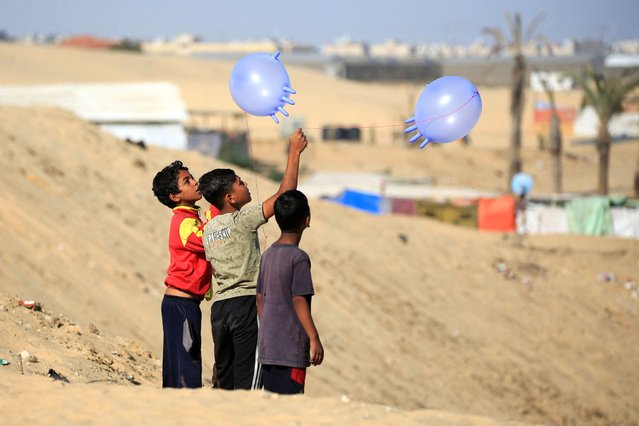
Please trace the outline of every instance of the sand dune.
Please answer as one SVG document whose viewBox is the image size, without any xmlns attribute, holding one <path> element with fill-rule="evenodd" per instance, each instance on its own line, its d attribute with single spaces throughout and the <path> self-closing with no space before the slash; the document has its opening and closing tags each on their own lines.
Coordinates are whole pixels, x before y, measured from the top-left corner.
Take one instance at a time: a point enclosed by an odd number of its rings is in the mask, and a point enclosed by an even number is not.
<svg viewBox="0 0 639 426">
<path fill-rule="evenodd" d="M 254 423 L 246 408 L 254 405 L 264 423 L 504 424 L 510 421 L 551 424 L 634 424 L 639 416 L 636 400 L 639 302 L 621 284 L 627 279 L 639 281 L 639 242 L 628 240 L 571 236 L 533 237 L 481 233 L 419 218 L 394 216 L 371 216 L 314 199 L 312 224 L 301 245 L 311 256 L 317 292 L 313 308 L 326 350 L 325 364 L 309 371 L 306 397 L 279 398 L 259 392 L 184 391 L 178 394 L 185 411 L 199 414 L 188 420 Z M 227 165 L 195 153 L 152 148 L 144 150 L 108 136 L 69 113 L 57 109 L 1 107 L 0 112 L 0 178 L 6 199 L 0 210 L 0 319 L 5 326 L 0 336 L 0 356 L 13 362 L 0 369 L 0 382 L 8 395 L 0 406 L 9 423 L 130 423 L 179 422 L 183 417 L 171 404 L 177 395 L 159 389 L 161 330 L 159 308 L 168 258 L 165 241 L 170 212 L 153 198 L 149 183 L 157 170 L 178 157 L 198 176 L 214 167 Z M 0 78 L 7 83 L 100 80 L 168 79 L 179 83 L 190 106 L 211 103 L 207 74 L 216 68 L 223 75 L 225 65 L 177 58 L 156 58 L 0 45 Z M 497 171 L 506 167 L 501 148 L 446 146 L 423 152 L 377 148 L 313 143 L 302 159 L 309 171 L 331 168 L 368 171 L 386 167 L 399 176 L 408 167 L 450 179 L 439 183 L 493 190 L 502 187 Z M 595 173 L 587 160 L 577 160 L 567 175 L 567 186 L 575 191 L 593 190 Z M 286 142 L 255 137 L 256 156 L 278 163 Z M 238 170 L 261 200 L 276 189 L 276 184 L 247 170 Z M 636 143 L 613 148 L 613 163 L 626 169 L 637 153 Z M 212 363 L 211 331 L 204 320 L 205 382 Z M 628 193 L 632 170 L 613 171 L 612 183 Z M 25 364 L 22 376 L 13 355 L 24 349 L 36 354 L 39 362 Z M 275 223 L 269 223 L 260 234 L 263 248 L 278 238 Z M 361 85 L 335 81 L 334 93 L 356 94 Z M 44 312 L 32 312 L 18 304 L 20 297 L 43 303 Z M 44 376 L 51 368 L 70 379 L 63 386 Z M 499 258 L 515 273 L 507 278 L 494 267 Z M 597 273 L 614 272 L 618 282 L 599 282 Z M 64 62 L 80 58 L 92 63 L 81 70 Z M 526 158 L 540 161 L 542 155 L 527 149 Z M 550 189 L 539 168 L 540 187 Z M 211 307 L 204 303 L 203 314 L 207 318 Z M 308 75 L 324 83 L 325 76 Z"/>
</svg>

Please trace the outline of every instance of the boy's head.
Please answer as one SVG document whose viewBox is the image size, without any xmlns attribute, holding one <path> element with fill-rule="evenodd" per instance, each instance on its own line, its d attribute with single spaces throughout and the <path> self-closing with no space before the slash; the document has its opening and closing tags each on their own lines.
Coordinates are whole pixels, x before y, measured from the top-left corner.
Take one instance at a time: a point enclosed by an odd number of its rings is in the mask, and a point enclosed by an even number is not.
<svg viewBox="0 0 639 426">
<path fill-rule="evenodd" d="M 276 220 L 282 232 L 299 232 L 310 225 L 310 209 L 307 198 L 303 193 L 297 190 L 289 190 L 280 195 L 275 202 L 274 208 Z"/>
<path fill-rule="evenodd" d="M 215 169 L 200 176 L 199 189 L 206 200 L 220 210 L 224 209 L 225 205 L 230 205 L 238 210 L 251 201 L 251 197 L 250 192 L 245 182 L 230 169 Z"/>
<path fill-rule="evenodd" d="M 202 196 L 198 188 L 198 184 L 186 167 L 181 161 L 175 161 L 164 168 L 154 176 L 152 189 L 154 194 L 160 202 L 170 208 L 173 208 L 179 205 L 195 205 L 196 201 L 200 200 Z"/>
</svg>

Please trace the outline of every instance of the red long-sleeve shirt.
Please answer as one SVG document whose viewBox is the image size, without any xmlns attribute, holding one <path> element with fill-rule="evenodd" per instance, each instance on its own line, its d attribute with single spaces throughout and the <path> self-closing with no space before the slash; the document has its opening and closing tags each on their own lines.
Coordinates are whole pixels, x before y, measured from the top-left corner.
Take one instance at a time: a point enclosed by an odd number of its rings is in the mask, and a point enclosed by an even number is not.
<svg viewBox="0 0 639 426">
<path fill-rule="evenodd" d="M 200 298 L 204 297 L 210 287 L 213 269 L 210 263 L 206 260 L 202 240 L 203 223 L 199 217 L 199 207 L 178 206 L 173 209 L 174 215 L 170 223 L 169 243 L 170 262 L 165 280 L 165 284 L 193 295 Z"/>
<path fill-rule="evenodd" d="M 206 222 L 210 221 L 212 218 L 220 214 L 220 210 L 215 207 L 214 205 L 210 205 L 210 206 L 209 210 L 205 212 Z"/>
</svg>

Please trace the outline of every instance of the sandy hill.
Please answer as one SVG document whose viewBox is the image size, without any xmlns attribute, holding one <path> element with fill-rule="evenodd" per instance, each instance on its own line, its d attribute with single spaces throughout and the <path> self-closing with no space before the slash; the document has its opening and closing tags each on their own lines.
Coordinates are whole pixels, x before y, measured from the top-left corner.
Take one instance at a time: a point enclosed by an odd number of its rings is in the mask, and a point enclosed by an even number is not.
<svg viewBox="0 0 639 426">
<path fill-rule="evenodd" d="M 639 416 L 637 405 L 639 303 L 621 283 L 639 279 L 639 243 L 630 240 L 568 236 L 521 238 L 453 227 L 426 219 L 396 216 L 369 216 L 325 201 L 312 201 L 313 222 L 301 245 L 311 256 L 317 292 L 313 307 L 327 355 L 324 365 L 309 371 L 307 397 L 277 398 L 260 393 L 226 393 L 203 389 L 179 394 L 190 412 L 200 409 L 222 421 L 252 423 L 256 418 L 245 413 L 247 403 L 259 408 L 262 422 L 438 424 L 497 424 L 512 421 L 552 424 L 634 424 Z M 0 174 L 5 200 L 0 209 L 0 319 L 4 325 L 0 338 L 0 357 L 12 362 L 0 370 L 0 380 L 9 397 L 0 402 L 0 409 L 12 425 L 25 420 L 110 423 L 138 422 L 142 411 L 146 420 L 177 421 L 179 414 L 166 408 L 176 395 L 159 390 L 161 331 L 159 308 L 167 262 L 166 235 L 170 212 L 153 198 L 149 184 L 156 171 L 178 157 L 198 176 L 214 167 L 227 165 L 195 153 L 140 148 L 112 138 L 69 113 L 54 109 L 1 107 L 0 112 Z M 473 170 L 495 175 L 494 164 L 504 162 L 499 153 L 451 146 L 428 151 L 430 168 L 445 162 L 447 174 L 471 181 Z M 76 80 L 75 67 L 62 65 L 54 52 L 37 49 L 10 60 L 6 50 L 0 54 L 8 80 L 46 78 L 46 72 L 36 73 L 30 60 L 50 68 L 52 80 Z M 330 167 L 323 157 L 365 169 L 368 157 L 401 171 L 402 167 L 387 159 L 393 153 L 374 148 L 312 145 L 302 160 L 318 170 Z M 151 62 L 149 79 L 159 71 L 185 76 L 201 73 L 200 62 L 180 59 L 136 57 L 130 61 Z M 97 61 L 86 67 L 124 69 L 124 54 L 62 53 Z M 272 193 L 277 185 L 247 170 L 238 170 L 261 200 Z M 211 334 L 204 320 L 205 380 L 212 364 Z M 37 356 L 38 363 L 25 363 L 23 376 L 14 355 L 25 349 Z M 263 248 L 278 237 L 273 222 L 260 233 Z M 584 160 L 569 179 L 589 190 L 579 177 L 590 176 Z M 18 303 L 20 298 L 41 302 L 44 312 L 32 312 Z M 52 368 L 72 382 L 63 386 L 44 376 Z M 626 144 L 626 151 L 613 150 L 614 160 L 622 163 L 637 147 Z M 617 282 L 599 282 L 599 272 L 612 272 Z M 491 189 L 496 179 L 474 182 L 479 189 Z M 356 91 L 360 85 L 339 84 L 338 88 Z M 498 263 L 510 268 L 510 275 L 499 272 Z M 205 302 L 202 315 L 207 318 L 211 309 Z M 143 77 L 131 70 L 133 81 Z M 94 70 L 94 79 L 107 78 Z"/>
<path fill-rule="evenodd" d="M 506 235 L 483 234 L 417 218 L 368 216 L 327 202 L 314 201 L 312 226 L 302 244 L 313 260 L 317 292 L 314 307 L 327 350 L 326 364 L 311 371 L 308 388 L 309 396 L 348 395 L 350 399 L 409 409 L 428 408 L 525 421 L 559 423 L 566 421 L 616 423 L 635 417 L 637 302 L 621 285 L 597 282 L 597 272 L 611 271 L 621 278 L 636 275 L 638 243 L 605 238 L 554 237 L 517 239 Z M 33 327 L 16 327 L 12 335 L 3 335 L 2 352 L 32 350 L 41 360 L 25 369 L 42 372 L 51 367 L 78 383 L 105 379 L 124 384 L 127 373 L 151 387 L 157 387 L 161 331 L 158 311 L 166 263 L 166 227 L 171 213 L 154 199 L 148 186 L 155 171 L 176 157 L 182 158 L 196 175 L 222 164 L 195 154 L 152 149 L 145 151 L 98 132 L 96 128 L 60 110 L 0 108 L 1 178 L 7 199 L 0 211 L 2 244 L 0 277 L 4 294 L 42 302 L 54 320 L 57 312 L 77 322 L 81 334 L 61 333 L 70 326 L 68 320 L 33 335 Z M 77 359 L 84 356 L 100 365 L 111 362 L 112 370 L 94 372 Z M 276 190 L 273 183 L 258 177 L 257 186 L 261 196 Z M 508 280 L 494 267 L 500 258 L 516 275 Z M 10 301 L 5 304 L 19 323 L 26 309 Z M 46 338 L 83 340 L 53 347 L 40 342 Z M 114 339 L 105 347 L 98 346 L 93 328 Z M 272 223 L 265 228 L 265 245 L 275 240 L 277 233 Z M 205 327 L 207 360 L 211 365 L 210 339 Z M 251 184 L 255 175 L 244 170 Z M 135 369 L 136 361 L 148 364 Z"/>
</svg>

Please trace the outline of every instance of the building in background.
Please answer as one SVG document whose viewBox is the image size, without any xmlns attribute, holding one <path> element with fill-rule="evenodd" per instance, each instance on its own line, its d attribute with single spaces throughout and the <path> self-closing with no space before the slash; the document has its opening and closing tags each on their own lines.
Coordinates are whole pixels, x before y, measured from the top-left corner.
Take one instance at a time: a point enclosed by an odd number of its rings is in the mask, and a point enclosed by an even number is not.
<svg viewBox="0 0 639 426">
<path fill-rule="evenodd" d="M 146 82 L 142 83 L 108 83 L 0 86 L 0 104 L 24 106 L 47 106 L 67 109 L 83 119 L 96 125 L 106 132 L 124 140 L 176 149 L 187 149 L 187 138 L 184 126 L 187 116 L 187 111 L 178 89 L 174 84 L 166 82 Z"/>
</svg>

